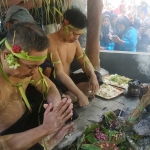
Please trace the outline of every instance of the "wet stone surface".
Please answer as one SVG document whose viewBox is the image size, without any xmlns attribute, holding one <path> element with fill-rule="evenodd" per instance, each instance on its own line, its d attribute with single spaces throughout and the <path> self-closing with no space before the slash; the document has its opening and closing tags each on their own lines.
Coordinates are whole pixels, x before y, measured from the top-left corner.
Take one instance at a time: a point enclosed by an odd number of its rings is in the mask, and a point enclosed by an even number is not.
<svg viewBox="0 0 150 150">
<path fill-rule="evenodd" d="M 71 144 L 79 137 L 80 137 L 84 130 L 85 126 L 95 122 L 99 121 L 100 116 L 105 113 L 111 111 L 118 109 L 124 110 L 127 114 L 130 114 L 133 110 L 137 106 L 139 102 L 139 98 L 137 97 L 131 97 L 123 94 L 111 100 L 106 100 L 99 97 L 97 97 L 90 101 L 90 105 L 88 107 L 84 108 L 75 108 L 78 113 L 80 117 L 75 121 L 75 131 L 69 136 L 64 138 L 62 142 L 54 149 L 56 150 L 60 150 Z M 141 149 L 139 150 L 150 150 L 150 139 L 148 138 L 143 138 L 139 143 L 139 147 L 141 147 Z M 141 117 L 142 119 L 146 116 L 150 116 L 150 113 L 143 113 Z"/>
</svg>

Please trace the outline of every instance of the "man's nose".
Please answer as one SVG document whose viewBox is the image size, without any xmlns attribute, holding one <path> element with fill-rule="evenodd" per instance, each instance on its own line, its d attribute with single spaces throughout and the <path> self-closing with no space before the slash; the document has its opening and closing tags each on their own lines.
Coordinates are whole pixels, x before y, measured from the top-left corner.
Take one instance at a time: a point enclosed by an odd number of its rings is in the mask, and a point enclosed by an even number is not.
<svg viewBox="0 0 150 150">
<path fill-rule="evenodd" d="M 39 67 L 34 67 L 31 71 L 30 73 L 33 75 L 37 72 L 38 68 Z"/>
</svg>

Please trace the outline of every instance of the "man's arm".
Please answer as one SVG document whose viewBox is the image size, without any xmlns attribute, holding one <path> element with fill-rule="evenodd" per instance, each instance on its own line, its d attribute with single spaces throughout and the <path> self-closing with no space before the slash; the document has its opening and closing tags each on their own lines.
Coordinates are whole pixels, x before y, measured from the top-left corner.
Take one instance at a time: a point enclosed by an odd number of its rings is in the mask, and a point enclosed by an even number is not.
<svg viewBox="0 0 150 150">
<path fill-rule="evenodd" d="M 71 79 L 64 71 L 57 69 L 55 70 L 57 70 L 56 73 L 56 74 L 58 78 L 64 86 L 66 86 L 69 90 L 70 91 L 78 98 L 78 102 L 81 108 L 82 107 L 86 106 L 90 103 L 89 102 L 87 98 L 84 94 L 74 83 Z M 54 67 L 57 68 L 57 66 Z"/>
<path fill-rule="evenodd" d="M 28 0 L 25 4 L 24 1 L 23 1 L 18 4 L 17 5 L 25 8 L 29 10 L 32 8 L 36 7 L 41 8 L 42 6 L 42 0 L 38 0 L 34 1 L 32 0 Z"/>
<path fill-rule="evenodd" d="M 32 80 L 34 80 L 34 83 L 32 85 L 36 87 L 37 90 L 44 94 L 46 94 L 47 101 L 48 103 L 52 103 L 55 108 L 61 101 L 61 98 L 59 93 L 56 87 L 50 79 L 43 75 L 43 78 L 40 72 L 40 71 L 39 69 L 35 75 L 34 73 L 34 77 L 33 75 Z M 47 81 L 45 82 L 44 83 L 43 85 L 43 81 L 40 81 L 41 79 Z M 39 81 L 39 84 L 36 85 L 36 83 L 38 83 Z"/>
<path fill-rule="evenodd" d="M 99 87 L 99 86 L 96 76 L 94 72 L 94 69 L 92 65 L 87 57 L 88 56 L 85 56 L 83 51 L 80 45 L 79 41 L 76 41 L 77 48 L 76 49 L 76 57 L 83 70 L 89 77 L 89 87 L 92 91 L 92 95 L 94 95 L 97 91 Z"/>
<path fill-rule="evenodd" d="M 81 107 L 85 106 L 89 104 L 89 102 L 87 98 L 83 93 L 74 83 L 70 77 L 66 74 L 64 70 L 61 62 L 59 63 L 55 63 L 55 65 L 54 66 L 57 78 L 61 81 L 61 83 L 65 86 L 74 94 L 76 95 L 74 96 L 77 96 L 79 104 Z M 52 53 L 53 54 L 52 57 L 53 60 L 51 61 L 56 62 L 60 60 L 60 59 L 59 55 L 56 49 L 51 45 L 51 48 L 49 48 L 49 53 Z M 50 59 L 48 56 L 48 60 L 50 61 Z"/>
<path fill-rule="evenodd" d="M 7 5 L 9 7 L 15 5 L 17 5 L 25 8 L 29 10 L 30 9 L 34 7 L 35 7 L 35 6 L 32 0 L 27 0 L 29 1 L 24 2 L 24 0 L 6 0 L 8 1 L 3 0 L 5 1 L 0 1 L 0 6 L 6 7 L 7 9 Z M 42 5 L 42 0 L 36 0 L 36 3 L 39 9 Z"/>
<path fill-rule="evenodd" d="M 19 3 L 23 1 L 21 0 L 8 0 L 6 1 L 0 1 L 0 5 L 4 7 L 8 6 L 9 7 L 13 5 L 17 5 Z"/>
<path fill-rule="evenodd" d="M 14 134 L 2 136 L 0 138 L 0 150 L 25 150 L 31 147 L 40 141 L 46 136 L 47 136 L 47 133 L 45 129 L 41 126 L 38 127 L 27 131 L 22 133 Z"/>
<path fill-rule="evenodd" d="M 54 134 L 62 128 L 67 120 L 73 115 L 72 112 L 73 105 L 71 104 L 71 100 L 63 99 L 59 105 L 52 110 L 52 104 L 50 104 L 44 108 L 46 108 L 44 115 L 44 117 L 43 124 L 36 128 L 20 133 L 13 134 L 9 135 L 0 136 L 0 150 L 26 150 L 42 140 L 42 139 L 48 135 L 50 135 Z"/>
</svg>

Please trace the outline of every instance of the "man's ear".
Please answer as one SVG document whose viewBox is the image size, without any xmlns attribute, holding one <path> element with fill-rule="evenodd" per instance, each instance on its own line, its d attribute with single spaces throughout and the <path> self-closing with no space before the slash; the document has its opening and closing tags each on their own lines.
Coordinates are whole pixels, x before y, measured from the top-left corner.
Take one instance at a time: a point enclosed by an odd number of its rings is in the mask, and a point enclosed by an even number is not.
<svg viewBox="0 0 150 150">
<path fill-rule="evenodd" d="M 4 50 L 2 54 L 3 58 L 6 59 L 6 57 L 9 53 L 10 54 L 12 53 L 7 50 Z"/>
<path fill-rule="evenodd" d="M 10 30 L 10 29 L 12 25 L 10 22 L 6 22 L 6 23 L 5 27 L 7 31 Z"/>
</svg>

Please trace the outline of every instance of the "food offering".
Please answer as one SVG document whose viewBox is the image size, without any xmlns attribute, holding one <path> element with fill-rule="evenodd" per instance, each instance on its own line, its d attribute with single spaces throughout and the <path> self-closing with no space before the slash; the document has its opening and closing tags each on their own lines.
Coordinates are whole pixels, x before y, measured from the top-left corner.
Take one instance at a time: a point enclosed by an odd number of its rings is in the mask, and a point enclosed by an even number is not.
<svg viewBox="0 0 150 150">
<path fill-rule="evenodd" d="M 99 89 L 96 95 L 97 96 L 101 97 L 105 99 L 111 99 L 123 93 L 125 91 L 123 89 L 115 87 L 110 85 L 104 84 L 102 84 Z"/>
<path fill-rule="evenodd" d="M 125 124 L 120 120 L 119 119 L 114 112 L 108 112 L 102 116 L 101 117 L 99 122 L 92 124 L 86 127 L 81 137 L 77 138 L 79 139 L 73 143 L 70 147 L 65 149 L 70 150 L 136 150 L 134 149 L 139 150 L 139 148 L 135 142 L 135 139 L 138 138 L 140 138 L 138 135 L 131 131 L 131 127 Z M 128 135 L 126 132 L 124 131 L 128 131 Z M 133 140 L 133 137 L 135 137 L 137 138 L 134 138 Z"/>
<path fill-rule="evenodd" d="M 107 76 L 103 78 L 103 82 L 107 84 L 113 85 L 118 87 L 126 89 L 127 87 L 128 89 L 128 83 L 131 79 L 127 77 L 116 74 L 112 74 L 112 75 Z"/>
</svg>

